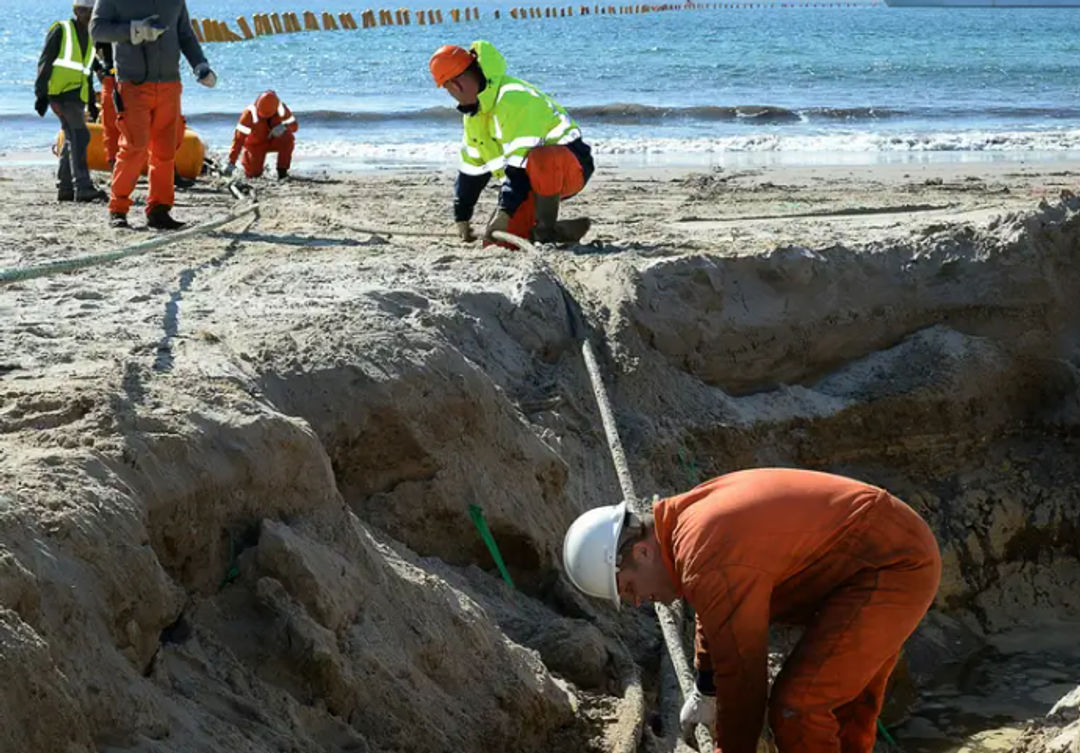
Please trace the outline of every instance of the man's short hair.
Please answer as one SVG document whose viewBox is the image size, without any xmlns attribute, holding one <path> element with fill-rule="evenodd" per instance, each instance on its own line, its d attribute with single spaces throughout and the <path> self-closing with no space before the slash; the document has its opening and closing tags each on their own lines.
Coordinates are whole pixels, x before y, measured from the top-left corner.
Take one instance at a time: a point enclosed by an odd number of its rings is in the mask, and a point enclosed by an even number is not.
<svg viewBox="0 0 1080 753">
<path fill-rule="evenodd" d="M 621 554 L 626 548 L 646 538 L 653 528 L 654 518 L 651 513 L 635 513 L 627 509 L 624 519 L 624 523 L 616 551 Z"/>
</svg>

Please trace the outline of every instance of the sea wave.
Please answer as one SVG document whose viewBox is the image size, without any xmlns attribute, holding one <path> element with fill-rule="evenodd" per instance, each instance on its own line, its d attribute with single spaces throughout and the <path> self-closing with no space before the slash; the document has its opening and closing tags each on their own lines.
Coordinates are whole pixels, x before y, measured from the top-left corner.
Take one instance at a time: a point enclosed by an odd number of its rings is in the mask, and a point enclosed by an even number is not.
<svg viewBox="0 0 1080 753">
<path fill-rule="evenodd" d="M 759 134 L 743 136 L 696 138 L 614 138 L 589 140 L 596 156 L 677 155 L 716 155 L 726 153 L 841 154 L 983 152 L 1080 152 L 1080 129 L 1073 130 L 996 132 L 990 131 L 973 131 L 926 133 L 896 133 L 834 132 L 815 134 Z M 383 164 L 453 164 L 460 144 L 455 141 L 380 143 L 339 140 L 297 142 L 299 156 Z"/>
<path fill-rule="evenodd" d="M 905 109 L 877 106 L 788 108 L 770 105 L 745 105 L 723 106 L 704 105 L 684 106 L 661 106 L 630 102 L 570 106 L 568 110 L 582 124 L 597 123 L 628 125 L 660 124 L 666 121 L 744 123 L 748 125 L 777 125 L 897 120 L 907 118 L 926 120 L 954 120 L 972 118 L 1042 121 L 1051 120 L 1080 120 L 1080 108 L 1058 107 L 1000 107 L 978 108 L 970 107 Z M 328 124 L 398 122 L 433 123 L 458 121 L 462 115 L 452 108 L 432 107 L 427 109 L 383 112 L 353 112 L 333 110 L 317 110 L 297 113 L 300 118 L 313 125 Z M 191 116 L 193 122 L 236 118 L 233 114 L 210 113 Z"/>
<path fill-rule="evenodd" d="M 1069 120 L 1080 121 L 1080 107 L 932 107 L 907 109 L 883 106 L 834 107 L 830 106 L 795 108 L 767 105 L 715 106 L 711 105 L 661 106 L 631 102 L 613 103 L 570 106 L 571 114 L 582 124 L 649 125 L 670 122 L 723 122 L 753 125 L 820 124 L 851 123 L 916 119 L 922 121 L 988 119 L 1016 122 L 1021 121 L 1039 122 Z M 296 111 L 297 118 L 308 125 L 332 127 L 353 124 L 374 124 L 412 123 L 417 125 L 454 123 L 460 119 L 460 113 L 449 107 L 433 107 L 421 109 L 386 111 L 356 111 L 321 109 Z M 237 112 L 194 112 L 187 115 L 193 126 L 227 125 L 236 122 Z M 0 114 L 0 122 L 36 121 L 33 115 Z"/>
</svg>

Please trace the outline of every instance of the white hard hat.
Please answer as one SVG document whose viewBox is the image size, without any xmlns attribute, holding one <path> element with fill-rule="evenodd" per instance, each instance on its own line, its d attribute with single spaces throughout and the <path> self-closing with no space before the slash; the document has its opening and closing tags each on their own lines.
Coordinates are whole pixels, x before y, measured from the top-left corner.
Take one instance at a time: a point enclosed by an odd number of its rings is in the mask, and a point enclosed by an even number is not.
<svg viewBox="0 0 1080 753">
<path fill-rule="evenodd" d="M 95 4 L 95 0 L 73 0 L 73 7 L 78 8 L 86 8 L 93 9 Z"/>
<path fill-rule="evenodd" d="M 623 501 L 616 505 L 593 508 L 579 516 L 569 528 L 564 538 L 563 555 L 564 568 L 571 581 L 579 590 L 592 597 L 611 600 L 617 610 L 620 605 L 616 576 L 616 563 L 619 541 L 626 516 L 627 504 Z"/>
</svg>

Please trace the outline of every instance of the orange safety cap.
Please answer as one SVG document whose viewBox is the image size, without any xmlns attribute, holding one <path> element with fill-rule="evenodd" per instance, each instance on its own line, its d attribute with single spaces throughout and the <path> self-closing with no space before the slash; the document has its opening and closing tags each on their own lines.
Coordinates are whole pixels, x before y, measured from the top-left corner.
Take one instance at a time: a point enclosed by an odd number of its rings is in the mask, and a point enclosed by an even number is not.
<svg viewBox="0 0 1080 753">
<path fill-rule="evenodd" d="M 434 52 L 429 62 L 429 67 L 437 87 L 442 87 L 450 80 L 464 72 L 475 60 L 474 54 L 460 46 L 452 45 L 444 45 Z"/>
<path fill-rule="evenodd" d="M 258 115 L 263 118 L 268 118 L 276 114 L 280 104 L 280 101 L 275 91 L 269 90 L 259 95 L 255 104 Z"/>
</svg>

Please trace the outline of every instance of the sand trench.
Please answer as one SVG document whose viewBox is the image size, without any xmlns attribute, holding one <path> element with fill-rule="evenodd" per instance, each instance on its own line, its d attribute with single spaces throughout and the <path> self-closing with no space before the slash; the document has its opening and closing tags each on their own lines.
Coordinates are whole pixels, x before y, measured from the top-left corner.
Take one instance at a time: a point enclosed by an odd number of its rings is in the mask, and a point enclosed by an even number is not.
<svg viewBox="0 0 1080 753">
<path fill-rule="evenodd" d="M 1068 197 L 961 222 L 928 217 L 916 228 L 845 228 L 808 244 L 774 242 L 787 218 L 751 237 L 747 253 L 732 253 L 709 226 L 687 242 L 648 213 L 636 231 L 628 215 L 610 218 L 609 246 L 528 256 L 350 233 L 358 220 L 343 182 L 302 185 L 289 198 L 270 197 L 260 222 L 139 262 L 0 288 L 0 675 L 0 751 L 440 751 L 625 749 L 637 702 L 623 697 L 634 665 L 644 684 L 644 751 L 665 749 L 660 707 L 660 638 L 650 612 L 613 613 L 576 595 L 558 572 L 560 536 L 576 512 L 611 500 L 619 491 L 560 288 L 567 290 L 593 332 L 639 491 L 666 494 L 707 476 L 749 465 L 800 465 L 858 476 L 890 488 L 925 514 L 941 539 L 947 571 L 934 611 L 911 643 L 885 719 L 903 751 L 1077 751 L 1076 702 L 1054 705 L 1076 687 L 1080 593 L 1077 336 L 1080 201 Z M 480 504 L 518 587 L 503 584 L 465 511 Z M 402 185 L 386 179 L 363 184 L 367 192 L 390 200 Z M 28 256 L 44 258 L 56 244 L 21 243 Z M 856 222 L 882 213 L 851 211 L 837 216 Z M 741 217 L 770 213 L 735 206 Z M 916 194 L 908 206 L 935 204 Z"/>
</svg>

